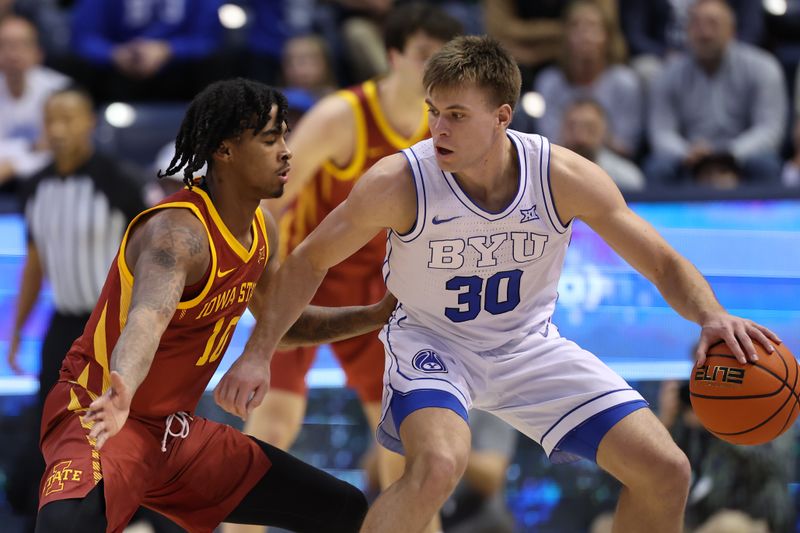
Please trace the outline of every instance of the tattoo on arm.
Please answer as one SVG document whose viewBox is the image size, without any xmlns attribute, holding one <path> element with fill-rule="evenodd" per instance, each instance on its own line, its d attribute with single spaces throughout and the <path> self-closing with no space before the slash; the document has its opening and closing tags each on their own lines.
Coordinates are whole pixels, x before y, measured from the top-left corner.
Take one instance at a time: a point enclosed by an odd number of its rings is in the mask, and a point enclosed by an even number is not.
<svg viewBox="0 0 800 533">
<path fill-rule="evenodd" d="M 376 330 L 384 324 L 384 320 L 378 320 L 374 314 L 369 311 L 370 307 L 330 307 L 308 306 L 284 336 L 279 345 L 282 349 L 301 346 L 307 346 L 343 340 Z"/>
<path fill-rule="evenodd" d="M 184 290 L 188 272 L 208 262 L 208 252 L 205 235 L 200 235 L 190 227 L 172 224 L 167 220 L 149 220 L 153 227 L 144 228 L 142 248 L 134 267 L 134 283 L 130 309 L 127 322 L 111 356 L 111 368 L 121 373 L 134 391 L 146 377 L 163 333 L 173 316 Z"/>
</svg>

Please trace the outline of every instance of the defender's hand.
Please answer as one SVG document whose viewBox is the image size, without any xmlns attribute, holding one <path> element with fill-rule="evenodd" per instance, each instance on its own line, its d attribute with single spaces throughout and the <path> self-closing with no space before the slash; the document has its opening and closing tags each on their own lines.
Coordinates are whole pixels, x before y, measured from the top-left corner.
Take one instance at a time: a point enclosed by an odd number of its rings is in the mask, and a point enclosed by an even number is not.
<svg viewBox="0 0 800 533">
<path fill-rule="evenodd" d="M 117 434 L 122 428 L 128 417 L 132 398 L 131 389 L 125 384 L 121 375 L 113 370 L 110 375 L 111 386 L 105 393 L 90 404 L 89 408 L 83 418 L 85 422 L 94 422 L 88 437 L 96 439 L 95 448 L 99 451 L 108 439 Z"/>
<path fill-rule="evenodd" d="M 224 410 L 245 420 L 256 406 L 261 404 L 269 386 L 270 371 L 269 367 L 270 361 L 262 357 L 248 357 L 246 351 L 234 362 L 217 385 L 214 391 L 214 397 L 217 404 Z"/>
<path fill-rule="evenodd" d="M 781 343 L 780 338 L 769 329 L 752 321 L 731 315 L 723 312 L 711 316 L 702 323 L 701 337 L 695 355 L 697 362 L 697 367 L 703 366 L 706 359 L 706 353 L 709 347 L 719 340 L 723 340 L 740 363 L 755 362 L 758 358 L 753 343 L 753 339 L 763 346 L 768 353 L 772 353 L 774 349 L 771 342 Z"/>
</svg>

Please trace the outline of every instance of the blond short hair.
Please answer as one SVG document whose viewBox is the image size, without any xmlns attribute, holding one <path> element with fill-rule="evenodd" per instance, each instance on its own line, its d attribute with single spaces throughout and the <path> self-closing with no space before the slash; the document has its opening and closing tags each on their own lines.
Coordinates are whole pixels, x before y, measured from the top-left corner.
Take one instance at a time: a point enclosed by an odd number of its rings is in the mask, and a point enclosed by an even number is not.
<svg viewBox="0 0 800 533">
<path fill-rule="evenodd" d="M 521 85 L 521 71 L 512 57 L 495 39 L 485 36 L 461 36 L 450 41 L 429 59 L 424 72 L 423 81 L 424 86 L 428 92 L 442 88 L 454 88 L 469 84 L 474 84 L 488 93 L 492 104 L 497 106 L 508 104 L 513 110 L 519 98 Z"/>
</svg>

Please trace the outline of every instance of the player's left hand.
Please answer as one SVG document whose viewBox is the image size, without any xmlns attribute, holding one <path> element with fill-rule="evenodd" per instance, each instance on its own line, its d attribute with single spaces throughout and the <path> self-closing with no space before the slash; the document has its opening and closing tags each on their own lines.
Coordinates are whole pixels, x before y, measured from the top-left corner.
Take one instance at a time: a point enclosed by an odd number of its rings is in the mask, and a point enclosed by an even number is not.
<svg viewBox="0 0 800 533">
<path fill-rule="evenodd" d="M 270 361 L 262 356 L 249 356 L 246 351 L 235 361 L 224 375 L 214 390 L 214 397 L 217 404 L 224 410 L 245 420 L 256 406 L 260 405 L 269 387 L 270 369 Z"/>
<path fill-rule="evenodd" d="M 706 358 L 706 353 L 710 346 L 719 340 L 723 340 L 728 346 L 741 364 L 758 361 L 758 357 L 753 344 L 753 339 L 763 346 L 768 353 L 775 352 L 772 342 L 781 343 L 780 338 L 771 330 L 752 321 L 731 315 L 725 312 L 721 312 L 710 316 L 701 324 L 702 328 L 700 339 L 695 355 L 698 367 L 704 366 Z"/>
<path fill-rule="evenodd" d="M 113 370 L 110 375 L 110 386 L 106 392 L 91 403 L 83 418 L 85 422 L 93 423 L 89 433 L 90 439 L 96 439 L 95 448 L 99 451 L 108 439 L 117 434 L 122 428 L 128 417 L 132 398 L 131 389 L 124 381 L 121 375 Z"/>
</svg>

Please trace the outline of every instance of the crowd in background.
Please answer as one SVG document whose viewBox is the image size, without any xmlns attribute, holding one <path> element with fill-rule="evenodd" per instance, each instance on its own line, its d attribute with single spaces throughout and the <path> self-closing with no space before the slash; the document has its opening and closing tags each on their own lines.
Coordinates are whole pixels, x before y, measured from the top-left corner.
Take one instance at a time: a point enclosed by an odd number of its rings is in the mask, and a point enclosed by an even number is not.
<svg viewBox="0 0 800 533">
<path fill-rule="evenodd" d="M 800 1 L 729 0 L 544 0 L 533 2 L 518 0 L 438 0 L 434 1 L 462 21 L 467 32 L 492 34 L 515 55 L 523 71 L 522 97 L 513 126 L 518 129 L 541 134 L 584 155 L 608 171 L 623 190 L 667 190 L 696 185 L 717 190 L 749 186 L 800 188 L 800 121 L 794 120 L 800 106 L 800 82 L 795 81 L 800 54 Z M 381 35 L 381 21 L 396 0 L 194 0 L 0 0 L 0 178 L 1 190 L 9 190 L 47 164 L 48 150 L 42 131 L 42 107 L 48 94 L 74 81 L 87 88 L 99 106 L 112 102 L 185 102 L 211 80 L 242 75 L 285 88 L 297 117 L 323 95 L 384 72 L 387 66 Z"/>
</svg>

